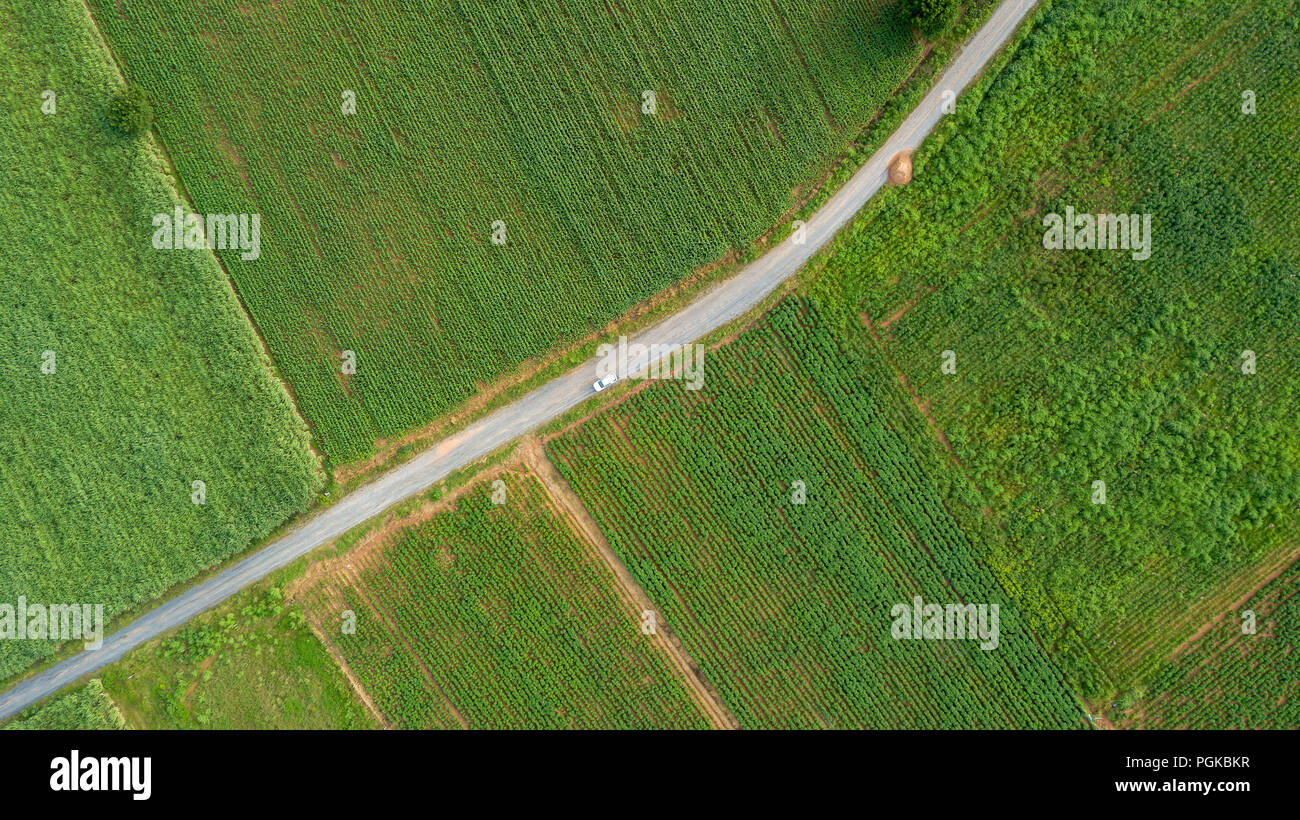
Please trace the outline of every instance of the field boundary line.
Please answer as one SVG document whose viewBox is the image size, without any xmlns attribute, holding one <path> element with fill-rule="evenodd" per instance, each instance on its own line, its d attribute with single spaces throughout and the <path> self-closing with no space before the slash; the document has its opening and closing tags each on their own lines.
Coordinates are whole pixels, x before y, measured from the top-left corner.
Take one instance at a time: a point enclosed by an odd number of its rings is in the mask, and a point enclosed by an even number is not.
<svg viewBox="0 0 1300 820">
<path fill-rule="evenodd" d="M 312 632 L 332 658 L 359 699 L 375 719 L 379 726 L 386 730 L 394 728 L 377 706 L 370 695 L 336 646 L 320 631 L 309 617 L 306 622 Z"/>
<path fill-rule="evenodd" d="M 658 612 L 653 602 L 631 575 L 626 566 L 614 552 L 606 536 L 576 493 L 545 454 L 542 443 L 535 437 L 529 436 L 521 444 L 525 462 L 575 533 L 600 557 L 612 573 L 625 601 L 637 609 Z M 692 695 L 693 699 L 715 729 L 739 729 L 739 721 L 734 717 L 718 692 L 672 630 L 661 621 L 656 620 L 655 643 L 660 647 Z"/>
</svg>

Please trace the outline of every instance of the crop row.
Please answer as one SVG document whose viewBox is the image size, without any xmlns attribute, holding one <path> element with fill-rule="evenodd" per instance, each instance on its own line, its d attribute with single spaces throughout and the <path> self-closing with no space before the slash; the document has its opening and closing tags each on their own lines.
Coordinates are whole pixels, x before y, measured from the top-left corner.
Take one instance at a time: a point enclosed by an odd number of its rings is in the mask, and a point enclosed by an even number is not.
<svg viewBox="0 0 1300 820">
<path fill-rule="evenodd" d="M 694 394 L 679 383 L 657 384 L 551 442 L 550 452 L 624 560 L 743 725 L 757 727 L 888 727 L 1069 726 L 1080 718 L 1057 672 L 983 566 L 906 449 L 857 388 L 858 372 L 835 345 L 806 301 L 784 302 L 760 325 L 710 355 L 703 389 Z M 920 595 L 926 604 L 973 603 L 999 607 L 1000 642 L 987 651 L 971 640 L 899 640 L 891 635 L 891 608 Z"/>
</svg>

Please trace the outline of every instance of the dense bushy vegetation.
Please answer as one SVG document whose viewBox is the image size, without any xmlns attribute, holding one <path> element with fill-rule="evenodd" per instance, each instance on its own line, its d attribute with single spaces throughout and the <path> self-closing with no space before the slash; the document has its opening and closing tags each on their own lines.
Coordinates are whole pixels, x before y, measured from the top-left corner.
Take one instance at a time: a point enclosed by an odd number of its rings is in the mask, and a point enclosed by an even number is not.
<svg viewBox="0 0 1300 820">
<path fill-rule="evenodd" d="M 1046 12 L 1006 70 L 960 104 L 939 141 L 919 153 L 912 185 L 887 192 L 843 234 L 811 286 L 874 369 L 863 385 L 900 412 L 900 428 L 947 469 L 954 508 L 995 569 L 1061 653 L 1074 679 L 1089 692 L 1114 692 L 1153 670 L 1160 658 L 1273 570 L 1299 537 L 1300 437 L 1293 411 L 1300 403 L 1300 280 L 1296 276 L 1300 242 L 1293 225 L 1300 171 L 1296 158 L 1300 84 L 1293 57 L 1300 49 L 1300 9 L 1289 0 L 1260 3 L 1062 0 Z M 1044 216 L 1080 212 L 1152 215 L 1151 258 L 1137 261 L 1129 251 L 1045 249 Z M 955 352 L 956 373 L 942 372 L 944 351 Z M 1096 481 L 1106 482 L 1106 504 L 1095 504 Z"/>
<path fill-rule="evenodd" d="M 103 671 L 104 686 L 137 727 L 150 729 L 376 729 L 375 722 L 350 686 L 329 652 L 312 633 L 299 607 L 286 603 L 280 586 L 248 590 L 184 627 L 173 636 L 148 642 Z"/>
<path fill-rule="evenodd" d="M 134 86 L 127 86 L 114 93 L 106 108 L 106 119 L 110 127 L 119 134 L 125 136 L 139 136 L 151 127 L 153 120 L 152 105 L 143 90 Z"/>
<path fill-rule="evenodd" d="M 678 381 L 657 383 L 554 440 L 549 450 L 619 554 L 743 726 L 758 728 L 877 728 L 1070 727 L 1083 720 L 1059 673 L 949 515 L 930 481 L 859 384 L 864 371 L 839 349 L 808 304 L 785 302 L 766 321 L 708 357 L 704 388 L 693 393 Z M 896 604 L 912 605 L 914 594 L 933 604 L 998 605 L 1001 641 L 991 650 L 972 640 L 902 640 L 893 638 L 891 611 Z"/>
<path fill-rule="evenodd" d="M 491 501 L 497 489 L 485 483 L 472 488 L 450 508 L 392 535 L 390 542 L 375 552 L 348 558 L 346 574 L 325 579 L 308 595 L 308 613 L 334 641 L 386 719 L 398 728 L 706 728 L 705 720 L 663 652 L 641 629 L 640 612 L 620 597 L 613 574 L 588 543 L 578 537 L 552 507 L 540 482 L 531 473 L 503 472 L 503 504 Z M 355 631 L 344 629 L 346 611 L 355 614 Z"/>
<path fill-rule="evenodd" d="M 902 0 L 900 7 L 905 19 L 922 33 L 928 36 L 938 35 L 952 25 L 960 11 L 959 0 Z"/>
<path fill-rule="evenodd" d="M 103 604 L 107 617 L 149 600 L 262 537 L 307 503 L 318 480 L 307 434 L 213 257 L 202 251 L 159 252 L 150 245 L 152 215 L 171 211 L 177 200 L 146 140 L 118 140 L 103 127 L 101 106 L 119 83 L 79 1 L 8 0 L 0 4 L 0 59 L 7 77 L 0 96 L 10 121 L 0 132 L 0 208 L 7 238 L 0 246 L 0 339 L 4 339 L 0 368 L 0 602 L 13 606 L 21 595 L 31 604 Z M 53 652 L 47 640 L 2 640 L 0 644 L 0 679 Z M 194 481 L 205 481 L 205 505 L 193 504 Z"/>
<path fill-rule="evenodd" d="M 922 49 L 889 0 L 823 2 L 711 0 L 662 6 L 651 2 L 388 2 L 361 5 L 336 3 L 290 13 L 270 2 L 129 3 L 95 0 L 89 4 L 129 78 L 148 87 L 158 104 L 158 132 L 201 211 L 261 213 L 266 232 L 262 256 L 250 263 L 229 252 L 221 256 L 327 455 L 336 463 L 363 457 L 374 441 L 436 417 L 527 359 L 586 336 L 632 306 L 766 232 L 857 134 L 916 65 Z M 344 350 L 356 353 L 356 373 L 343 372 Z M 504 246 L 492 243 L 496 220 L 504 222 Z M 355 94 L 355 114 L 343 114 L 346 91 Z"/>
</svg>

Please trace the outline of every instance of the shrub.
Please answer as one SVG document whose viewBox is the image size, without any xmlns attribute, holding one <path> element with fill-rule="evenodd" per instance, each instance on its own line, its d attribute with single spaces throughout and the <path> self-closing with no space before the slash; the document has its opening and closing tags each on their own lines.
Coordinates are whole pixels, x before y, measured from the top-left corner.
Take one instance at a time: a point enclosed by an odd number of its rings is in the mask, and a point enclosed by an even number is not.
<svg viewBox="0 0 1300 820">
<path fill-rule="evenodd" d="M 115 92 L 107 108 L 107 120 L 110 127 L 119 134 L 131 137 L 140 135 L 149 129 L 153 122 L 153 110 L 146 94 L 138 87 L 128 86 Z"/>
<path fill-rule="evenodd" d="M 958 0 L 904 0 L 901 6 L 905 19 L 927 37 L 931 37 L 941 34 L 955 21 L 959 8 Z"/>
</svg>

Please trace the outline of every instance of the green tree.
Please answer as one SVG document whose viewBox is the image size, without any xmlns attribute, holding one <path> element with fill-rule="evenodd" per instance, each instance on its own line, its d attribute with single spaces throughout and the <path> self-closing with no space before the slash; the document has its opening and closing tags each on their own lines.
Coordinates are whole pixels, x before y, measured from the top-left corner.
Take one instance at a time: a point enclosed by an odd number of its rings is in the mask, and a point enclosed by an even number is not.
<svg viewBox="0 0 1300 820">
<path fill-rule="evenodd" d="M 933 37 L 942 33 L 954 22 L 959 11 L 958 0 L 904 0 L 901 6 L 905 19 L 927 37 Z"/>
<path fill-rule="evenodd" d="M 106 115 L 109 126 L 119 134 L 130 137 L 139 136 L 152 126 L 154 114 L 150 101 L 142 89 L 129 85 L 116 91 L 108 105 Z"/>
</svg>

